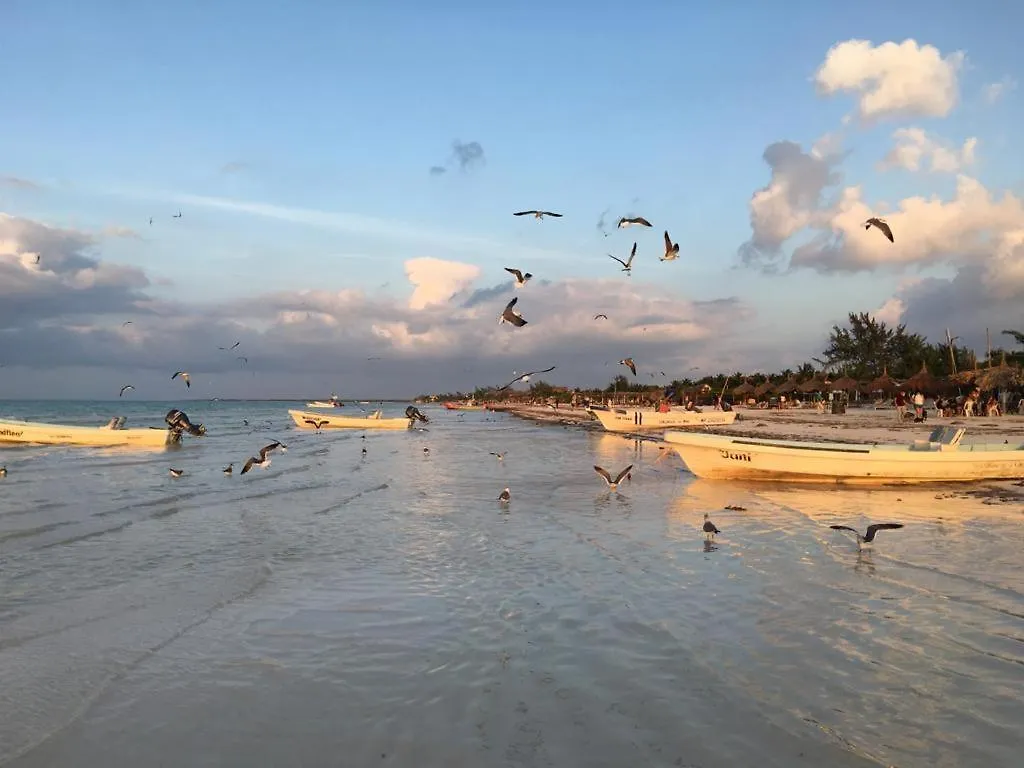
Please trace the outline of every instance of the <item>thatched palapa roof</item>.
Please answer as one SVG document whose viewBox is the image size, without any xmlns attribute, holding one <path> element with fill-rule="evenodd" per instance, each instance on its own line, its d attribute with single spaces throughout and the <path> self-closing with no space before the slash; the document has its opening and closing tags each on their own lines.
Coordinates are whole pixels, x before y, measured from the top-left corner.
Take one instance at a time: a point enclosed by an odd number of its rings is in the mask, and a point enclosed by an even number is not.
<svg viewBox="0 0 1024 768">
<path fill-rule="evenodd" d="M 797 387 L 797 391 L 804 393 L 811 393 L 828 391 L 831 387 L 831 382 L 827 383 L 816 373 L 812 378 L 804 382 Z"/>
<path fill-rule="evenodd" d="M 732 393 L 735 396 L 746 396 L 752 394 L 755 390 L 755 386 L 749 382 L 745 382 L 733 388 Z"/>
<path fill-rule="evenodd" d="M 931 395 L 939 393 L 944 387 L 944 382 L 940 379 L 934 376 L 929 372 L 925 363 L 922 363 L 920 371 L 912 376 L 904 382 L 904 386 L 909 390 L 920 390 L 922 393 Z"/>
<path fill-rule="evenodd" d="M 778 385 L 774 390 L 775 394 L 783 395 L 792 393 L 798 386 L 795 376 L 792 376 L 784 382 Z"/>
<path fill-rule="evenodd" d="M 890 393 L 896 391 L 899 386 L 897 382 L 891 378 L 885 368 L 882 375 L 870 382 L 865 388 L 867 392 L 876 392 L 880 391 L 886 393 Z"/>
<path fill-rule="evenodd" d="M 856 380 L 848 376 L 843 376 L 832 383 L 832 391 L 854 391 L 860 389 L 860 383 Z"/>
<path fill-rule="evenodd" d="M 754 395 L 759 398 L 769 394 L 773 390 L 774 386 L 771 381 L 766 381 L 754 388 Z"/>
</svg>

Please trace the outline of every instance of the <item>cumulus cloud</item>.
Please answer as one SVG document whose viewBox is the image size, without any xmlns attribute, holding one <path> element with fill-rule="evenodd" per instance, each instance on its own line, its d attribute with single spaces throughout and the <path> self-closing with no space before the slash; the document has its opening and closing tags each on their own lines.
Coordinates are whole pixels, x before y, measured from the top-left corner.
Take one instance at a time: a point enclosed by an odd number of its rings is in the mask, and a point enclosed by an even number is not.
<svg viewBox="0 0 1024 768">
<path fill-rule="evenodd" d="M 825 190 L 841 182 L 841 176 L 836 168 L 841 159 L 833 142 L 819 143 L 807 153 L 795 142 L 781 141 L 768 145 L 763 154 L 763 159 L 772 171 L 768 185 L 754 193 L 750 205 L 752 237 L 739 251 L 744 264 L 770 263 L 786 241 L 799 231 L 816 223 L 821 213 L 822 197 Z"/>
<path fill-rule="evenodd" d="M 1008 93 L 1016 88 L 1017 83 L 1012 77 L 1006 76 L 1000 81 L 984 85 L 982 92 L 982 97 L 987 104 L 995 104 Z"/>
<path fill-rule="evenodd" d="M 880 164 L 880 170 L 899 168 L 916 172 L 926 168 L 933 172 L 954 173 L 974 164 L 978 139 L 975 137 L 968 138 L 961 147 L 957 148 L 928 135 L 923 129 L 912 127 L 897 129 L 893 134 L 895 144 Z"/>
<path fill-rule="evenodd" d="M 414 289 L 408 305 L 414 309 L 420 309 L 435 304 L 447 301 L 478 278 L 481 272 L 480 268 L 475 265 L 427 257 L 408 260 L 405 264 L 405 272 Z"/>
<path fill-rule="evenodd" d="M 141 395 L 155 399 L 182 397 L 169 372 L 183 367 L 194 374 L 191 397 L 266 396 L 289 393 L 313 394 L 324 388 L 365 395 L 402 396 L 508 381 L 512 371 L 540 365 L 559 365 L 548 381 L 573 385 L 605 384 L 618 372 L 613 363 L 627 354 L 636 358 L 645 378 L 653 370 L 681 377 L 694 365 L 710 368 L 762 365 L 766 339 L 748 333 L 752 309 L 734 297 L 695 302 L 639 281 L 578 279 L 561 282 L 534 281 L 518 292 L 507 282 L 489 287 L 476 284 L 487 276 L 475 265 L 428 257 L 408 259 L 405 265 L 411 295 L 403 299 L 361 290 L 276 292 L 206 305 L 156 299 L 148 294 L 149 280 L 141 270 L 104 261 L 98 255 L 102 242 L 98 236 L 4 215 L 0 219 L 0 361 L 5 364 L 0 396 L 29 396 L 44 384 L 51 395 L 114 396 L 122 383 L 133 382 Z M 520 330 L 496 323 L 507 299 L 516 294 L 529 324 Z M 237 353 L 249 358 L 246 367 L 217 347 L 241 340 Z M 73 387 L 69 375 L 54 375 L 54 369 L 76 372 Z M 612 319 L 594 321 L 600 311 Z M 51 372 L 45 382 L 38 371 Z"/>
<path fill-rule="evenodd" d="M 933 45 L 920 45 L 911 38 L 900 43 L 886 42 L 875 47 L 870 41 L 852 39 L 835 45 L 828 51 L 825 60 L 816 72 L 815 81 L 819 92 L 828 95 L 844 92 L 855 94 L 857 98 L 857 113 L 861 120 L 869 121 L 895 117 L 943 117 L 949 114 L 959 99 L 959 74 L 965 58 L 963 52 L 954 52 L 945 56 Z"/>
</svg>

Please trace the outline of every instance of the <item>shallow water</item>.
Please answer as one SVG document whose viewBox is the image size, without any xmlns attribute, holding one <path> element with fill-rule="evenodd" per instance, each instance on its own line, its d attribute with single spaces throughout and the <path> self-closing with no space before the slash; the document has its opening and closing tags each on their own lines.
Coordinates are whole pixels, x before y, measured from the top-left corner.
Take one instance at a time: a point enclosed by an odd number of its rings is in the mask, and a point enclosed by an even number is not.
<svg viewBox="0 0 1024 768">
<path fill-rule="evenodd" d="M 298 432 L 290 428 L 284 403 L 188 403 L 184 410 L 210 434 L 169 452 L 131 453 L 58 448 L 0 449 L 11 475 L 0 481 L 0 765 L 20 766 L 190 765 L 586 766 L 1007 766 L 1019 764 L 1024 706 L 1024 509 L 925 490 L 819 490 L 698 482 L 655 443 L 532 424 L 496 414 L 429 412 L 433 419 L 426 432 Z M 158 424 L 170 404 L 9 404 L 0 415 L 102 424 L 116 410 L 135 424 Z M 858 555 L 855 544 L 827 525 L 896 519 L 907 528 L 880 532 L 874 552 Z M 237 476 L 245 458 L 275 437 L 289 445 L 266 469 Z M 633 479 L 608 495 L 592 464 L 614 471 L 633 462 Z M 710 548 L 699 531 L 705 510 L 723 531 Z M 505 509 L 494 498 L 507 485 L 514 498 Z M 234 461 L 234 477 L 219 471 Z M 173 480 L 170 465 L 187 471 Z"/>
</svg>

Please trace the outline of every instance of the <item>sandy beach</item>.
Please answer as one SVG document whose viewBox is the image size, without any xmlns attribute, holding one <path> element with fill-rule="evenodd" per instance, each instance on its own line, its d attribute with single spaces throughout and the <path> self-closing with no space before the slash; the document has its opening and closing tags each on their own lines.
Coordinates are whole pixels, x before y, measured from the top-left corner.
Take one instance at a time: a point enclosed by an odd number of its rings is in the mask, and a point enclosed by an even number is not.
<svg viewBox="0 0 1024 768">
<path fill-rule="evenodd" d="M 937 426 L 966 426 L 965 442 L 1002 438 L 1019 437 L 1024 441 L 1024 416 L 1006 416 L 991 418 L 931 418 L 920 424 L 911 422 L 897 423 L 894 409 L 853 408 L 841 415 L 823 414 L 812 408 L 796 408 L 783 411 L 751 409 L 740 406 L 735 409 L 739 417 L 734 424 L 726 426 L 700 427 L 701 431 L 742 436 L 798 440 L 822 440 L 851 443 L 904 443 L 927 435 Z M 600 429 L 600 425 L 585 409 L 560 406 L 557 410 L 544 406 L 509 406 L 493 409 L 538 422 L 571 425 Z M 641 433 L 655 439 L 661 438 L 659 431 Z"/>
</svg>

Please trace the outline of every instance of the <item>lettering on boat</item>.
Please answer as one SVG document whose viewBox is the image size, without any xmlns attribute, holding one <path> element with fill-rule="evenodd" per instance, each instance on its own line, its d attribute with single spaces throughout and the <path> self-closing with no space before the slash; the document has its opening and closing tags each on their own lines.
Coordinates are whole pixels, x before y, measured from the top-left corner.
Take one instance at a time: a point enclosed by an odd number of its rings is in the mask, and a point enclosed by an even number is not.
<svg viewBox="0 0 1024 768">
<path fill-rule="evenodd" d="M 744 452 L 735 452 L 723 449 L 720 449 L 720 454 L 722 458 L 733 460 L 751 462 L 751 457 L 750 453 Z"/>
<path fill-rule="evenodd" d="M 17 431 L 5 428 L 6 429 L 0 429 L 0 435 L 4 436 L 13 437 L 19 437 L 23 435 L 23 431 Z"/>
</svg>

